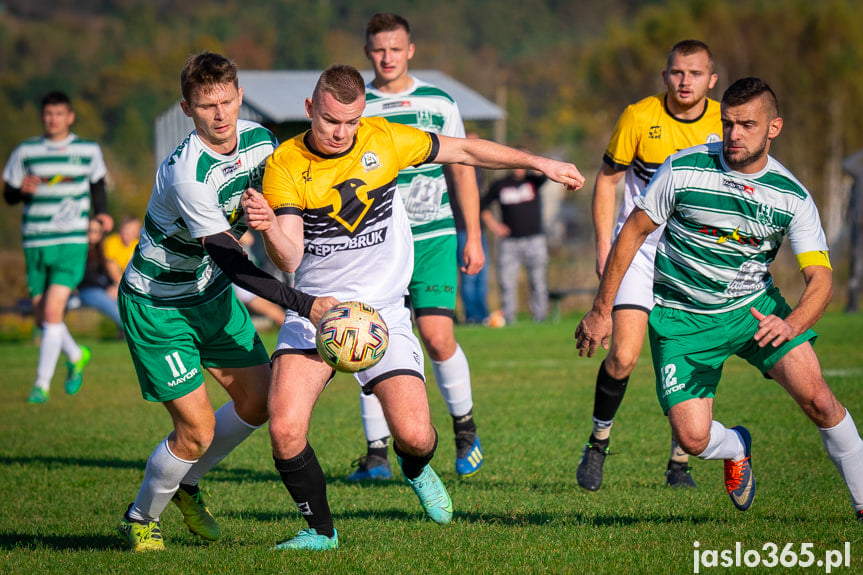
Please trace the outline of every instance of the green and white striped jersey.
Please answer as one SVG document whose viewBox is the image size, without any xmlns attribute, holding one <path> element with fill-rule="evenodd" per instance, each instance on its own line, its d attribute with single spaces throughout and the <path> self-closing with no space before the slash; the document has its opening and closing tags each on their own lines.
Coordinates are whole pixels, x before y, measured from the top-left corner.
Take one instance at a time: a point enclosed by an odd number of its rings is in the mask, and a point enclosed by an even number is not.
<svg viewBox="0 0 863 575">
<path fill-rule="evenodd" d="M 90 185 L 106 177 L 107 171 L 100 146 L 95 142 L 82 139 L 73 134 L 60 141 L 53 141 L 40 137 L 26 140 L 15 149 L 9 158 L 3 172 L 3 180 L 15 188 L 21 188 L 25 175 L 37 175 L 41 181 L 32 197 L 25 199 L 22 217 L 22 245 L 26 248 L 50 246 L 64 244 L 88 244 L 87 232 L 91 206 Z"/>
<path fill-rule="evenodd" d="M 458 106 L 452 97 L 442 90 L 411 76 L 413 84 L 410 89 L 400 93 L 387 93 L 376 90 L 370 82 L 366 87 L 366 107 L 364 115 L 384 117 L 391 122 L 407 125 L 426 131 L 453 137 L 465 137 L 464 125 Z M 402 170 L 398 177 L 398 189 L 407 211 L 414 240 L 419 240 L 455 234 L 455 228 L 446 181 L 442 166 L 437 164 L 424 164 Z"/>
<path fill-rule="evenodd" d="M 701 313 L 716 313 L 737 309 L 750 303 L 773 284 L 769 269 L 785 237 L 789 238 L 794 253 L 826 252 L 828 248 L 816 205 L 805 187 L 778 161 L 769 156 L 767 166 L 758 173 L 746 174 L 733 171 L 723 162 L 721 142 L 693 147 L 669 157 L 659 169 L 636 203 L 657 224 L 668 224 L 658 246 L 655 263 L 654 296 L 657 305 Z"/>
<path fill-rule="evenodd" d="M 191 133 L 160 166 L 145 217 L 140 240 L 120 286 L 125 293 L 155 307 L 170 308 L 189 307 L 206 303 L 230 287 L 230 281 L 212 261 L 203 248 L 201 238 L 229 230 L 237 239 L 247 230 L 239 200 L 249 186 L 261 191 L 266 160 L 278 144 L 271 131 L 256 123 L 239 119 L 237 128 L 238 144 L 236 151 L 230 156 L 218 154 L 205 145 L 195 131 Z"/>
</svg>

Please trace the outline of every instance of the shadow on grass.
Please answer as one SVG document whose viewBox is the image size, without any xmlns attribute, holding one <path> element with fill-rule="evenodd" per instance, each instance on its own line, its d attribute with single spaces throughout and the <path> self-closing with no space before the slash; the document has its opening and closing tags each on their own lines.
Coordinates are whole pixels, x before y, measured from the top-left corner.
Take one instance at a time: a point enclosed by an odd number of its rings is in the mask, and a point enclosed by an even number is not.
<svg viewBox="0 0 863 575">
<path fill-rule="evenodd" d="M 16 550 L 29 550 L 33 551 L 41 549 L 52 551 L 66 550 L 70 551 L 81 550 L 106 550 L 122 548 L 122 541 L 117 537 L 112 537 L 101 535 L 92 535 L 88 536 L 78 535 L 69 535 L 59 536 L 16 533 L 2 533 L 0 537 L 0 548 L 7 551 Z"/>
</svg>

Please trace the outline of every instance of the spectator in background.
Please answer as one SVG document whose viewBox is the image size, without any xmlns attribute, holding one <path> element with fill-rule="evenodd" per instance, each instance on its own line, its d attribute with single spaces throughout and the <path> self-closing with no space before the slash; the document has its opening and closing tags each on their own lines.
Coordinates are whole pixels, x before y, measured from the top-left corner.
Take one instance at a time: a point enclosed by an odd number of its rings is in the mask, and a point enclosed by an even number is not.
<svg viewBox="0 0 863 575">
<path fill-rule="evenodd" d="M 522 264 L 527 270 L 530 288 L 529 309 L 534 322 L 541 322 L 546 319 L 548 311 L 548 292 L 546 275 L 548 262 L 547 242 L 542 225 L 542 215 L 539 189 L 547 178 L 541 174 L 529 172 L 523 169 L 513 169 L 511 174 L 494 182 L 481 202 L 481 217 L 484 224 L 499 238 L 498 261 L 497 271 L 500 288 L 501 307 L 507 324 L 516 322 L 519 270 Z M 489 208 L 495 203 L 500 203 L 501 221 L 497 220 Z"/>
<path fill-rule="evenodd" d="M 112 234 L 105 238 L 103 245 L 109 276 L 115 286 L 119 284 L 125 269 L 132 257 L 139 240 L 142 224 L 138 217 L 131 215 L 126 215 L 121 219 L 117 233 Z"/>
<path fill-rule="evenodd" d="M 122 322 L 119 315 L 117 300 L 117 293 L 118 285 L 112 281 L 108 273 L 107 263 L 103 248 L 103 239 L 104 235 L 101 221 L 91 217 L 89 224 L 88 233 L 89 248 L 87 256 L 84 278 L 78 286 L 78 296 L 82 306 L 92 308 L 100 312 L 116 324 L 121 333 L 123 332 Z"/>
</svg>

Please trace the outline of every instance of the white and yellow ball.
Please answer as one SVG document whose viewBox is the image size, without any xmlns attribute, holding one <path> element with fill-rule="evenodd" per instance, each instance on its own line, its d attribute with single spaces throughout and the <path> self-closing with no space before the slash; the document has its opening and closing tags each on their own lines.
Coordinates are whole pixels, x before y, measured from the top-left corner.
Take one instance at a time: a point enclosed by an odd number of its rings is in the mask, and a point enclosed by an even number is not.
<svg viewBox="0 0 863 575">
<path fill-rule="evenodd" d="M 372 306 L 356 301 L 350 301 L 338 304 L 326 312 L 318 325 L 316 337 L 316 346 L 319 354 L 325 362 L 338 371 L 351 373 L 370 368 L 379 362 L 387 350 L 389 339 L 387 326 L 380 314 Z"/>
</svg>

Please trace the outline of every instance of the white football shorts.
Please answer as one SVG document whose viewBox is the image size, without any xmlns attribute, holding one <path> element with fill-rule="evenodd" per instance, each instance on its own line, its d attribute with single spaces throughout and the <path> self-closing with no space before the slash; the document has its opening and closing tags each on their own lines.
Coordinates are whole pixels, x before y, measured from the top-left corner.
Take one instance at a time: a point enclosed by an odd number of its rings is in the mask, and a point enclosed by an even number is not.
<svg viewBox="0 0 863 575">
<path fill-rule="evenodd" d="M 654 260 L 657 246 L 644 243 L 636 254 L 621 283 L 616 296 L 613 309 L 644 309 L 648 314 L 654 305 L 653 287 L 654 271 Z"/>
<path fill-rule="evenodd" d="M 398 303 L 378 310 L 387 325 L 389 336 L 388 348 L 381 361 L 372 367 L 353 374 L 365 393 L 371 393 L 371 389 L 379 382 L 398 375 L 412 375 L 424 381 L 424 358 L 421 345 L 412 328 L 410 310 L 404 305 L 404 301 L 400 299 Z M 296 312 L 289 310 L 286 314 L 285 322 L 280 328 L 274 355 L 290 350 L 310 351 L 316 349 L 315 339 L 316 329 L 309 319 L 299 316 Z"/>
</svg>

